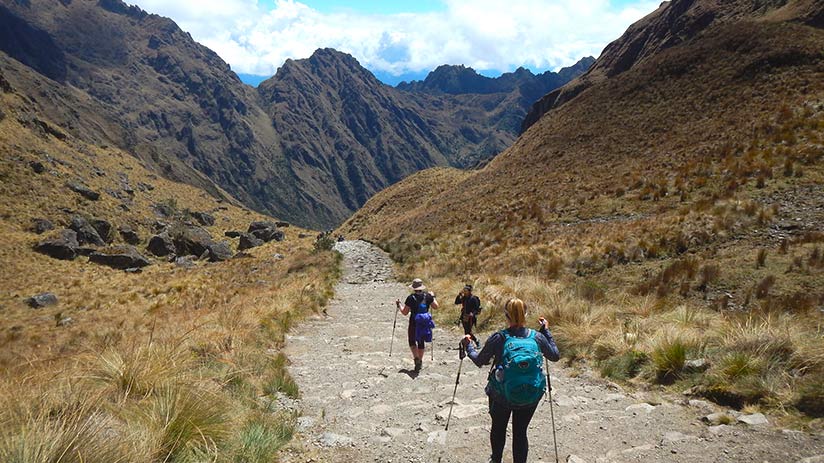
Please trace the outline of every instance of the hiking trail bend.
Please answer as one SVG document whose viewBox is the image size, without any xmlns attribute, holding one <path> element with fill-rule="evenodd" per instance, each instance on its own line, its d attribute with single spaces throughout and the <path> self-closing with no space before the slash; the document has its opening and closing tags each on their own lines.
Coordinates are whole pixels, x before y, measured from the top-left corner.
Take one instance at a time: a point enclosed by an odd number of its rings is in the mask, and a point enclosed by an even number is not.
<svg viewBox="0 0 824 463">
<path fill-rule="evenodd" d="M 336 249 L 344 255 L 344 274 L 336 289 L 336 296 L 324 313 L 294 328 L 288 338 L 286 353 L 291 362 L 289 370 L 300 387 L 298 435 L 280 455 L 281 462 L 350 462 L 441 463 L 486 462 L 489 454 L 489 418 L 484 390 L 487 368 L 478 368 L 468 359 L 464 359 L 449 431 L 444 430 L 459 363 L 456 346 L 463 333 L 458 326 L 438 326 L 434 331 L 434 363 L 428 344 L 422 371 L 416 377 L 406 338 L 408 318 L 398 313 L 391 358 L 389 354 L 396 299 L 403 301 L 410 291 L 405 284 L 394 281 L 391 260 L 381 249 L 362 241 L 337 242 Z M 595 377 L 569 377 L 559 363 L 550 364 L 559 455 L 559 461 L 596 463 L 619 462 L 779 462 L 824 461 L 824 436 L 779 429 L 769 424 L 736 424 L 711 426 L 700 418 L 718 411 L 730 411 L 704 401 L 644 392 L 629 392 Z M 549 403 L 543 400 L 530 424 L 530 462 L 555 462 Z M 439 294 L 440 311 L 459 312 L 449 294 Z M 508 437 L 503 460 L 511 463 L 511 441 Z M 492 333 L 479 333 L 482 341 Z"/>
</svg>

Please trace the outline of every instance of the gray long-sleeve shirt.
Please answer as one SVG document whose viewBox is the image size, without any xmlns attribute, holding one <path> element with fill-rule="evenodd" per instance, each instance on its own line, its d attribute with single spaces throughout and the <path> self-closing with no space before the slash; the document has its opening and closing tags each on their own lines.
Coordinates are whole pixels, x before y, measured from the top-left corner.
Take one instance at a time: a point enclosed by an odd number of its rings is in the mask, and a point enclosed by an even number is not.
<svg viewBox="0 0 824 463">
<path fill-rule="evenodd" d="M 504 337 L 500 332 L 496 332 L 488 338 L 480 352 L 475 349 L 471 342 L 467 346 L 467 356 L 479 367 L 486 365 L 494 358 L 494 364 L 499 363 L 503 353 Z M 546 327 L 542 327 L 539 332 L 542 336 L 535 335 L 535 339 L 543 355 L 551 361 L 555 362 L 559 360 L 560 356 L 559 352 L 552 335 Z M 528 335 L 528 328 L 523 327 L 519 328 L 508 328 L 510 336 L 525 337 Z"/>
<path fill-rule="evenodd" d="M 487 340 L 480 352 L 475 349 L 472 343 L 468 343 L 466 347 L 467 356 L 479 367 L 489 364 L 494 359 L 495 366 L 501 361 L 505 339 L 503 335 L 499 332 L 494 332 Z M 560 354 L 551 333 L 546 327 L 542 327 L 538 334 L 534 338 L 544 356 L 549 360 L 555 362 L 560 359 Z M 521 327 L 519 328 L 507 328 L 510 336 L 525 337 L 529 334 L 528 328 Z M 485 391 L 491 400 L 505 403 L 504 399 L 498 396 L 494 389 L 487 385 Z"/>
</svg>

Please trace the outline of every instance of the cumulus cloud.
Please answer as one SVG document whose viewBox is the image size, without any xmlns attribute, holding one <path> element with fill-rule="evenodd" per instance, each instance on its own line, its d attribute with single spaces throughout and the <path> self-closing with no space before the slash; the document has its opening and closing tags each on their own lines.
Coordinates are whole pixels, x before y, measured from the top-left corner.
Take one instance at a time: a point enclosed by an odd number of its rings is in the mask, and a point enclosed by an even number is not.
<svg viewBox="0 0 824 463">
<path fill-rule="evenodd" d="M 295 0 L 165 0 L 131 0 L 147 11 L 170 17 L 197 40 L 217 52 L 236 72 L 271 76 L 287 58 L 307 58 L 318 48 L 331 47 L 351 54 L 369 69 L 396 75 L 430 70 L 442 64 L 463 64 L 479 70 L 511 70 L 519 66 L 537 69 L 552 69 L 571 64 L 586 55 L 597 56 L 606 44 L 620 36 L 629 25 L 657 7 L 659 1 L 637 0 L 633 3 L 614 4 L 614 0 L 520 0 L 516 2 L 501 2 L 497 0 L 444 0 L 444 9 L 425 13 L 369 14 L 349 10 L 330 12 L 321 12 Z"/>
</svg>

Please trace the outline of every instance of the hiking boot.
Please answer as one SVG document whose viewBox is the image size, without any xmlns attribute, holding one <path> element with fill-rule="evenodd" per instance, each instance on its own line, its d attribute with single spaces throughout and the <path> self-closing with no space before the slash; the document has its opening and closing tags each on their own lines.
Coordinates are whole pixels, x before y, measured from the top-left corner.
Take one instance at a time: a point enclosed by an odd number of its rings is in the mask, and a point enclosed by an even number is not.
<svg viewBox="0 0 824 463">
<path fill-rule="evenodd" d="M 414 360 L 415 366 L 414 368 L 416 372 L 420 371 L 422 367 L 422 359 L 415 358 Z"/>
<path fill-rule="evenodd" d="M 475 339 L 474 342 L 476 346 L 476 349 L 480 349 L 481 348 L 480 343 L 478 339 Z"/>
</svg>

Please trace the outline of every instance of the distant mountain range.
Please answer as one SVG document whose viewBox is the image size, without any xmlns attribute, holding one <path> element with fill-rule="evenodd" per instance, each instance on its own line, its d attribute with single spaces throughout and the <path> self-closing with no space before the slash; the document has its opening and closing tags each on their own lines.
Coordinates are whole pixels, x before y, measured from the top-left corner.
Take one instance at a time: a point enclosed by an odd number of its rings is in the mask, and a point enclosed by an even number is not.
<svg viewBox="0 0 824 463">
<path fill-rule="evenodd" d="M 472 167 L 486 161 L 515 141 L 525 114 L 537 98 L 585 71 L 591 58 L 561 72 L 533 75 L 524 69 L 492 80 L 460 66 L 441 67 L 421 82 L 413 82 L 398 89 L 382 84 L 351 56 L 329 49 L 319 50 L 308 59 L 287 61 L 274 76 L 255 89 L 243 84 L 229 66 L 212 51 L 194 41 L 172 21 L 116 0 L 0 0 L 0 68 L 13 89 L 29 98 L 42 117 L 77 138 L 102 145 L 113 144 L 135 155 L 152 169 L 169 178 L 190 183 L 220 197 L 222 189 L 250 207 L 301 225 L 325 229 L 341 222 L 378 191 L 419 170 L 434 166 Z"/>
</svg>

